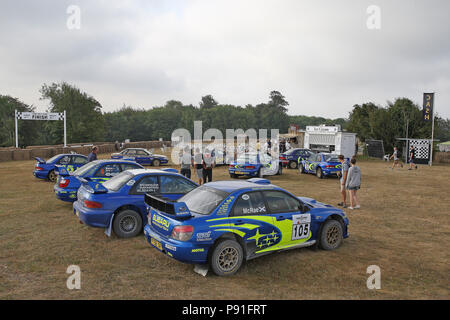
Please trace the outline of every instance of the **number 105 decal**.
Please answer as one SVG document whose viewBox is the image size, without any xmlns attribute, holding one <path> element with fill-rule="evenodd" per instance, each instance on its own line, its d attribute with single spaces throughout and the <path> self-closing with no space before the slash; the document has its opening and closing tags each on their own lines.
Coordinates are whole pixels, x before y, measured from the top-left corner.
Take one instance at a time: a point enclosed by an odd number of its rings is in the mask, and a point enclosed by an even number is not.
<svg viewBox="0 0 450 320">
<path fill-rule="evenodd" d="M 303 239 L 308 237 L 310 232 L 310 228 L 311 218 L 310 214 L 301 214 L 297 215 L 293 215 L 293 220 L 292 218 L 293 224 L 292 235 L 291 240 L 296 240 Z"/>
</svg>

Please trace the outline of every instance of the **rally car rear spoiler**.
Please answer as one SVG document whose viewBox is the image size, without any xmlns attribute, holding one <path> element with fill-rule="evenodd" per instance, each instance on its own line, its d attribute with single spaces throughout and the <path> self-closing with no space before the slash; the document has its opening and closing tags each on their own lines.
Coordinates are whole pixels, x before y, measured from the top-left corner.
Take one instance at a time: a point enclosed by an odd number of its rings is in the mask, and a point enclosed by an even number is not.
<svg viewBox="0 0 450 320">
<path fill-rule="evenodd" d="M 187 218 L 192 216 L 187 206 L 184 202 L 173 202 L 159 198 L 150 194 L 145 194 L 145 203 L 150 207 L 156 210 L 166 214 L 175 216 L 175 218 Z"/>
<path fill-rule="evenodd" d="M 45 160 L 39 157 L 35 157 L 35 158 L 38 162 L 39 163 L 44 164 L 47 162 Z"/>
<path fill-rule="evenodd" d="M 82 183 L 82 184 L 86 189 L 88 192 L 96 194 L 103 193 L 107 193 L 109 190 L 106 188 L 100 183 L 93 181 L 88 178 L 75 177 Z"/>
</svg>

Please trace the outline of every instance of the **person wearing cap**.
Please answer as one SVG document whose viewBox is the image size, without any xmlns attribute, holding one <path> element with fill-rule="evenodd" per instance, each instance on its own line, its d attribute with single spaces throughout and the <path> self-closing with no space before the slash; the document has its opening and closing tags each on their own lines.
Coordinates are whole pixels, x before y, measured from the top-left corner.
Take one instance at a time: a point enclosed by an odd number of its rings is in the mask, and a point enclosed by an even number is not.
<svg viewBox="0 0 450 320">
<path fill-rule="evenodd" d="M 97 160 L 97 154 L 98 150 L 97 146 L 93 146 L 92 149 L 91 153 L 88 156 L 88 162 L 91 162 Z"/>
</svg>

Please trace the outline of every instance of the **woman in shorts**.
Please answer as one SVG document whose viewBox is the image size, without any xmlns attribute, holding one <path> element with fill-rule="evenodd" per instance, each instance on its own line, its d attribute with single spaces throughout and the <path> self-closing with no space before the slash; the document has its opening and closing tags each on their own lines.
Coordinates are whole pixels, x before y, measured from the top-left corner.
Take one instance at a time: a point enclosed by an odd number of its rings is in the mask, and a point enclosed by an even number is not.
<svg viewBox="0 0 450 320">
<path fill-rule="evenodd" d="M 349 190 L 350 196 L 350 205 L 349 209 L 353 210 L 354 209 L 358 209 L 360 208 L 359 201 L 357 197 L 357 192 L 360 188 L 361 184 L 361 172 L 360 168 L 356 165 L 356 159 L 354 157 L 350 160 L 351 166 L 348 172 L 346 183 L 346 189 Z"/>
</svg>

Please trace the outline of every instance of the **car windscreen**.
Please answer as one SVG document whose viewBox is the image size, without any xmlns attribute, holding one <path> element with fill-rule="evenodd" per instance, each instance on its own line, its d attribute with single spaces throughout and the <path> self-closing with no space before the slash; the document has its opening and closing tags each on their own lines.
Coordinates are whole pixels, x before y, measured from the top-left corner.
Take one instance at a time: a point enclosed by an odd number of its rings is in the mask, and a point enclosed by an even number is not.
<svg viewBox="0 0 450 320">
<path fill-rule="evenodd" d="M 128 171 L 124 171 L 103 183 L 103 186 L 109 190 L 113 191 L 117 191 L 126 183 L 132 178 L 134 177 L 134 175 Z"/>
<path fill-rule="evenodd" d="M 339 162 L 338 157 L 335 155 L 324 155 L 324 158 L 325 162 Z"/>
<path fill-rule="evenodd" d="M 90 163 L 88 163 L 77 169 L 73 174 L 75 176 L 80 176 L 91 175 L 95 169 L 96 167 L 96 163 L 92 162 Z"/>
<path fill-rule="evenodd" d="M 207 215 L 211 213 L 228 195 L 228 193 L 223 191 L 212 188 L 205 186 L 201 186 L 191 191 L 179 199 L 178 202 L 184 202 L 187 206 L 191 212 L 203 215 Z"/>
<path fill-rule="evenodd" d="M 238 157 L 236 161 L 238 163 L 243 163 L 256 164 L 257 162 L 257 155 L 255 154 L 243 154 Z"/>
<path fill-rule="evenodd" d="M 291 149 L 285 152 L 286 155 L 290 155 L 296 152 L 298 150 L 296 149 Z"/>
</svg>

